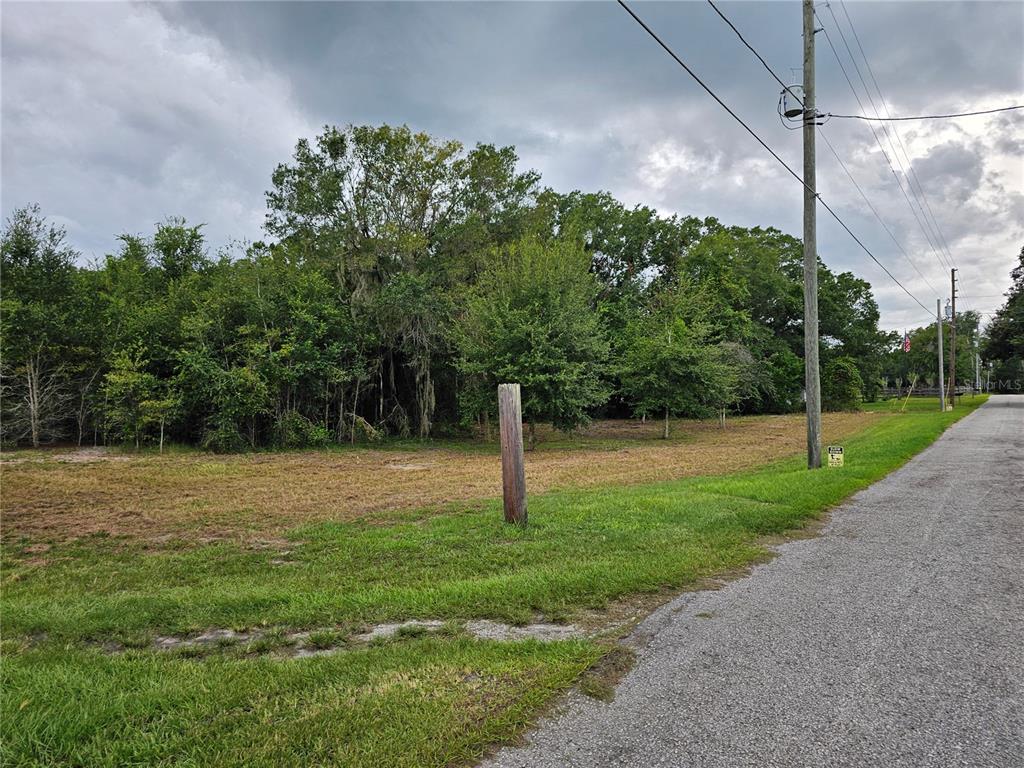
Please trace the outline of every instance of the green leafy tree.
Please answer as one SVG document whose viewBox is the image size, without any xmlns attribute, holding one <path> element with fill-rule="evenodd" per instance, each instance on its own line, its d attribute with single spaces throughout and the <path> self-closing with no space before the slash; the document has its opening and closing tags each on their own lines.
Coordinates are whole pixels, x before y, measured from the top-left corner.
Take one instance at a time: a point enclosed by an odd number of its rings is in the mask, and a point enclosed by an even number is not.
<svg viewBox="0 0 1024 768">
<path fill-rule="evenodd" d="M 112 361 L 111 368 L 106 374 L 104 384 L 104 394 L 106 406 L 106 418 L 109 429 L 127 443 L 134 443 L 135 449 L 139 448 L 148 422 L 147 415 L 149 408 L 146 403 L 152 400 L 158 386 L 158 378 L 146 370 L 147 362 L 140 347 L 118 351 Z"/>
<path fill-rule="evenodd" d="M 608 393 L 599 375 L 609 353 L 595 306 L 599 285 L 589 270 L 589 256 L 575 243 L 563 240 L 544 244 L 534 238 L 526 238 L 495 252 L 466 304 L 457 335 L 462 373 L 473 383 L 464 403 L 478 409 L 484 401 L 492 414 L 496 408 L 496 384 L 515 381 L 521 385 L 524 421 L 529 424 L 530 445 L 535 444 L 535 422 L 549 422 L 559 429 L 570 430 L 588 422 L 588 410 L 604 401 Z"/>
<path fill-rule="evenodd" d="M 204 266 L 206 262 L 205 244 L 201 230 L 203 225 L 189 226 L 183 217 L 170 217 L 163 223 L 158 225 L 151 246 L 156 258 L 156 265 L 162 270 L 166 280 L 179 280 Z"/>
<path fill-rule="evenodd" d="M 702 296 L 686 289 L 676 288 L 657 294 L 646 311 L 628 325 L 618 364 L 622 390 L 637 415 L 664 414 L 663 438 L 668 439 L 670 415 L 705 417 L 735 398 L 737 378 L 721 350 L 710 344 L 711 326 L 703 319 Z"/>
<path fill-rule="evenodd" d="M 158 440 L 159 452 L 163 454 L 166 427 L 180 414 L 181 408 L 180 396 L 169 387 L 165 387 L 160 395 L 141 401 L 141 413 L 144 425 L 155 425 L 158 429 L 159 436 Z"/>
<path fill-rule="evenodd" d="M 333 269 L 341 289 L 351 298 L 353 311 L 372 313 L 381 306 L 380 295 L 392 282 L 406 280 L 424 281 L 430 286 L 431 300 L 418 302 L 400 323 L 388 322 L 390 315 L 379 318 L 378 326 L 386 335 L 393 382 L 395 370 L 409 369 L 419 436 L 429 436 L 436 398 L 432 373 L 435 352 L 441 341 L 442 322 L 431 311 L 437 304 L 432 297 L 443 282 L 435 234 L 446 231 L 461 209 L 465 167 L 458 141 L 438 141 L 407 128 L 351 126 L 345 129 L 329 128 L 311 144 L 303 138 L 297 145 L 292 164 L 279 165 L 273 175 L 273 188 L 268 194 L 267 231 L 299 246 L 307 258 L 319 260 Z M 395 364 L 395 351 L 402 353 Z"/>
<path fill-rule="evenodd" d="M 347 126 L 299 142 L 291 159 L 275 168 L 267 198 L 266 242 L 209 255 L 201 226 L 170 216 L 150 234 L 122 234 L 117 249 L 96 265 L 80 266 L 61 229 L 47 225 L 36 207 L 16 212 L 4 232 L 0 320 L 0 439 L 37 444 L 91 432 L 134 441 L 151 434 L 225 450 L 375 439 L 383 433 L 426 436 L 494 416 L 496 382 L 515 377 L 523 386 L 527 417 L 569 427 L 597 414 L 614 417 L 657 410 L 686 415 L 796 411 L 803 378 L 802 244 L 776 229 L 729 227 L 713 218 L 665 216 L 646 206 L 627 207 L 607 193 L 543 189 L 538 173 L 521 169 L 514 148 L 480 144 L 471 149 L 400 126 Z M 894 337 L 878 330 L 878 310 L 867 282 L 819 264 L 822 360 L 853 359 L 870 400 L 882 373 L 910 374 L 911 362 L 893 357 Z M 1014 299 L 992 326 L 984 351 L 1008 381 L 1024 360 L 1015 353 Z M 958 380 L 970 379 L 977 318 L 963 312 L 958 319 Z M 153 377 L 153 389 L 137 414 L 125 379 L 130 374 Z M 647 389 L 666 385 L 657 378 L 697 383 L 682 395 L 666 386 L 656 406 Z M 142 350 L 144 366 L 131 372 L 122 358 L 126 350 Z M 661 304 L 677 293 L 687 298 L 670 311 Z"/>
<path fill-rule="evenodd" d="M 986 330 L 981 349 L 982 354 L 989 368 L 987 379 L 992 388 L 1000 391 L 1017 392 L 1024 390 L 1024 247 L 1022 247 L 1017 264 L 1010 272 L 1012 284 L 1006 295 L 1006 302 L 996 313 Z"/>
<path fill-rule="evenodd" d="M 0 277 L 4 286 L 0 306 L 0 420 L 3 440 L 15 442 L 27 439 L 33 447 L 65 436 L 70 413 L 68 405 L 72 399 L 71 370 L 79 321 L 87 320 L 74 314 L 76 269 L 74 263 L 78 255 L 67 243 L 65 230 L 46 223 L 37 204 L 16 210 L 7 221 L 0 240 Z"/>
<path fill-rule="evenodd" d="M 762 360 L 770 385 L 762 391 L 763 410 L 772 413 L 787 413 L 799 410 L 803 391 L 804 377 L 804 369 L 803 360 L 782 344 L 776 351 L 771 352 Z"/>
<path fill-rule="evenodd" d="M 821 379 L 822 410 L 831 411 L 856 410 L 863 397 L 863 382 L 855 360 L 848 357 L 837 357 L 826 364 L 823 369 Z"/>
<path fill-rule="evenodd" d="M 715 354 L 723 372 L 721 383 L 712 391 L 717 393 L 719 399 L 715 404 L 719 411 L 721 426 L 725 426 L 726 414 L 730 411 L 761 411 L 763 402 L 776 398 L 775 385 L 769 366 L 764 362 L 757 359 L 748 348 L 734 342 L 722 342 L 716 347 Z"/>
</svg>

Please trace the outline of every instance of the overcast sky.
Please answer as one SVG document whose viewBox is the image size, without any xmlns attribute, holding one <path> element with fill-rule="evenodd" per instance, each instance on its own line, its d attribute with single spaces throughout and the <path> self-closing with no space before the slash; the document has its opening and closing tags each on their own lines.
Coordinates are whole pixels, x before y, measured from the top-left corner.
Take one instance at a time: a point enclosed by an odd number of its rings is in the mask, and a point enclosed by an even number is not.
<svg viewBox="0 0 1024 768">
<path fill-rule="evenodd" d="M 74 4 L 2 3 L 2 214 L 31 201 L 63 226 L 87 260 L 114 250 L 120 232 L 151 233 L 156 222 L 175 214 L 203 223 L 211 248 L 261 236 L 265 192 L 274 164 L 288 159 L 298 137 L 314 135 L 324 124 L 404 123 L 442 138 L 516 145 L 523 168 L 533 168 L 557 191 L 605 189 L 627 204 L 648 204 L 663 212 L 715 216 L 728 224 L 773 226 L 801 236 L 801 187 L 614 3 L 292 3 Z M 898 139 L 874 124 L 880 143 L 897 168 L 894 176 L 867 122 L 833 119 L 822 129 L 917 269 L 878 223 L 824 142 L 818 139 L 818 189 L 871 250 L 929 309 L 948 292 L 949 273 L 928 243 L 932 215 L 959 268 L 967 307 L 988 312 L 998 306 L 1024 239 L 1024 111 L 959 120 L 897 123 Z M 845 6 L 871 66 L 868 72 L 841 4 L 819 5 L 819 15 L 869 113 L 873 113 L 839 31 L 845 34 L 869 87 L 873 72 L 891 115 L 974 110 L 1024 102 L 1024 2 L 848 2 Z M 636 3 L 635 10 L 799 173 L 801 166 L 800 132 L 785 130 L 775 110 L 779 87 L 706 2 Z M 721 8 L 784 79 L 799 82 L 801 55 L 799 2 L 721 3 Z M 852 271 L 873 283 L 887 329 L 923 324 L 926 313 L 882 273 L 823 210 L 819 220 L 819 252 L 832 269 Z M 862 112 L 823 34 L 817 35 L 818 109 L 842 115 Z M 923 212 L 900 191 L 911 163 L 928 202 Z"/>
</svg>

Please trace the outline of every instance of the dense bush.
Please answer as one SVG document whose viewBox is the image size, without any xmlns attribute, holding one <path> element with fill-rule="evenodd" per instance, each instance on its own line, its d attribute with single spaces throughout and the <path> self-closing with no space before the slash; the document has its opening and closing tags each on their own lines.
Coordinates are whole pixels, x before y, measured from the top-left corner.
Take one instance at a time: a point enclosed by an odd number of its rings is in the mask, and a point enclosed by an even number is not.
<svg viewBox="0 0 1024 768">
<path fill-rule="evenodd" d="M 848 357 L 837 357 L 826 364 L 822 369 L 821 383 L 822 409 L 828 411 L 834 411 L 855 410 L 863 399 L 863 382 L 856 361 Z"/>
</svg>

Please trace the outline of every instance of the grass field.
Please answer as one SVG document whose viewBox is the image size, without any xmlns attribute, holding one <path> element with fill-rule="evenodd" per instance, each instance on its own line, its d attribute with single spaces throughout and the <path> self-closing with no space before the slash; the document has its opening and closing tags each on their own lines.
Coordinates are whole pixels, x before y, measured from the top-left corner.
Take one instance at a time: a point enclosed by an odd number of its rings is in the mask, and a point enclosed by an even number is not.
<svg viewBox="0 0 1024 768">
<path fill-rule="evenodd" d="M 74 503 L 100 505 L 68 493 L 58 528 L 26 524 L 20 494 L 35 493 L 31 514 L 47 515 L 43 499 L 59 496 L 53 488 L 88 487 L 88 477 L 121 466 L 122 482 L 139 489 L 147 477 L 170 475 L 179 462 L 273 462 L 271 455 L 228 460 L 191 456 L 77 464 L 29 461 L 4 467 L 4 509 L 19 508 L 12 533 L 5 515 L 3 592 L 2 727 L 4 765 L 253 765 L 440 766 L 470 761 L 490 745 L 516 736 L 553 696 L 602 665 L 615 645 L 599 633 L 556 642 L 480 640 L 468 633 L 463 621 L 484 618 L 518 624 L 543 619 L 609 628 L 678 590 L 739 570 L 768 556 L 763 537 L 799 528 L 845 497 L 891 471 L 933 441 L 950 424 L 984 401 L 980 397 L 947 414 L 915 404 L 901 414 L 880 403 L 841 430 L 826 431 L 827 441 L 843 439 L 846 467 L 809 473 L 790 445 L 781 459 L 758 446 L 745 469 L 703 463 L 705 475 L 687 476 L 687 467 L 669 467 L 678 478 L 630 485 L 586 482 L 607 470 L 596 459 L 648 446 L 590 445 L 590 474 L 579 485 L 530 494 L 530 525 L 525 531 L 501 524 L 500 501 L 486 498 L 450 506 L 401 504 L 356 515 L 288 515 L 288 524 L 226 527 L 237 534 L 206 540 L 191 533 L 213 530 L 200 517 L 170 530 L 158 518 L 167 507 L 138 502 L 139 516 L 156 520 L 116 534 L 95 532 L 72 538 Z M 417 618 L 446 621 L 435 634 L 414 628 L 365 644 L 356 637 L 375 623 Z M 172 650 L 155 650 L 158 636 L 185 638 L 210 629 L 234 629 L 247 634 L 205 645 L 175 644 Z M 729 436 L 714 432 L 653 449 L 677 452 L 704 439 L 704 454 Z M 213 473 L 201 512 L 224 526 Z M 240 486 L 230 470 L 216 470 L 226 476 L 220 506 L 233 508 Z M 302 629 L 314 633 L 301 642 L 325 653 L 299 659 L 294 638 Z M 467 451 L 465 458 L 493 460 L 485 451 Z M 330 456 L 351 461 L 366 452 Z M 84 472 L 71 486 L 60 478 Z M 286 463 L 307 455 L 281 456 Z"/>
<path fill-rule="evenodd" d="M 446 442 L 414 447 L 407 441 L 374 448 L 219 456 L 189 451 L 172 457 L 105 452 L 101 449 L 17 454 L 4 464 L 5 493 L 0 503 L 7 533 L 37 541 L 66 540 L 97 532 L 156 540 L 178 537 L 203 540 L 230 538 L 255 540 L 278 535 L 300 524 L 318 521 L 385 519 L 396 510 L 421 510 L 494 497 L 501 489 L 497 442 L 474 441 Z M 543 429 L 540 446 L 526 457 L 527 483 L 532 494 L 565 488 L 627 485 L 744 470 L 799 452 L 804 446 L 804 425 L 798 415 L 731 418 L 725 431 L 715 422 L 678 422 L 669 441 L 659 440 L 660 424 L 631 421 L 600 421 L 583 433 L 566 436 Z M 867 413 L 825 414 L 825 431 L 839 439 L 865 427 L 876 418 Z"/>
</svg>

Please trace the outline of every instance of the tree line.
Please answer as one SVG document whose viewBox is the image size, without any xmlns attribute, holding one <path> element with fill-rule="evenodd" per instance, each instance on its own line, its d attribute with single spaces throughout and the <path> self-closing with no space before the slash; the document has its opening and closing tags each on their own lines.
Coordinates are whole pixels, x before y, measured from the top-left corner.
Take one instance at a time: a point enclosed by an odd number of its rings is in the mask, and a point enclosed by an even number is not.
<svg viewBox="0 0 1024 768">
<path fill-rule="evenodd" d="M 998 392 L 1019 393 L 1024 392 L 1024 247 L 1022 247 L 1016 264 L 1009 274 L 1013 283 L 1005 295 L 1007 300 L 997 311 L 987 327 L 981 346 L 981 353 L 985 366 L 984 379 L 986 387 Z"/>
<path fill-rule="evenodd" d="M 1024 392 L 1024 248 L 1022 248 L 1017 263 L 1010 273 L 1012 284 L 1006 295 L 1006 302 L 995 314 L 985 329 L 981 328 L 981 314 L 972 310 L 958 312 L 956 319 L 956 379 L 959 384 L 974 386 L 976 373 L 984 390 L 999 392 Z M 904 352 L 902 343 L 895 345 L 889 353 L 883 367 L 883 387 L 909 388 L 915 380 L 919 386 L 934 387 L 938 386 L 938 330 L 934 321 L 906 332 L 911 349 Z M 943 318 L 944 375 L 948 376 L 952 343 L 951 322 Z M 981 362 L 976 370 L 976 354 Z"/>
<path fill-rule="evenodd" d="M 627 207 L 606 193 L 560 193 L 542 185 L 539 173 L 518 170 L 515 148 L 480 144 L 470 149 L 402 127 L 347 126 L 298 142 L 292 158 L 274 168 L 266 198 L 265 241 L 210 252 L 201 225 L 170 217 L 148 235 L 122 234 L 116 250 L 89 266 L 36 205 L 16 210 L 3 227 L 0 324 L 0 401 L 4 444 L 185 442 L 218 451 L 329 445 L 399 436 L 427 437 L 477 430 L 488 435 L 496 415 L 496 384 L 519 381 L 531 444 L 537 422 L 572 430 L 596 416 L 661 418 L 673 416 L 720 417 L 733 413 L 783 413 L 802 409 L 802 243 L 774 228 L 728 227 L 712 217 L 663 216 L 647 206 Z M 868 283 L 848 272 L 835 273 L 819 262 L 824 404 L 839 409 L 876 396 L 894 335 L 878 330 L 879 311 Z"/>
</svg>

